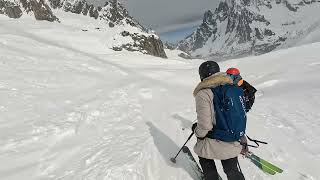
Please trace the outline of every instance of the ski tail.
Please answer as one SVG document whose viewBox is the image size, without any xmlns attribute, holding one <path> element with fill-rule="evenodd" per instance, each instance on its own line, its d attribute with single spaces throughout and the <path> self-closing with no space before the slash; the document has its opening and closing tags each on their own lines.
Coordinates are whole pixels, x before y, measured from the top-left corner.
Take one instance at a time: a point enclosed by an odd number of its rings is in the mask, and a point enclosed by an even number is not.
<svg viewBox="0 0 320 180">
<path fill-rule="evenodd" d="M 188 157 L 192 163 L 190 164 L 192 164 L 192 168 L 197 175 L 199 180 L 205 180 L 204 177 L 203 171 L 202 171 L 201 167 L 200 167 L 195 159 L 192 154 L 190 150 L 187 146 L 183 146 L 183 147 L 182 151 L 187 154 Z M 219 180 L 223 180 L 221 176 L 219 174 Z"/>
<path fill-rule="evenodd" d="M 273 170 L 277 172 L 278 173 L 282 173 L 283 171 L 282 169 L 275 165 L 261 158 L 254 154 L 251 154 L 252 157 L 256 159 L 260 162 L 268 167 Z"/>
<path fill-rule="evenodd" d="M 256 155 L 252 153 L 250 153 L 250 154 L 245 157 L 249 159 L 250 159 L 253 164 L 254 164 L 260 169 L 264 172 L 271 175 L 275 175 L 277 173 L 282 173 L 283 171 L 282 169 L 263 159 Z"/>
<path fill-rule="evenodd" d="M 182 151 L 186 154 L 187 154 L 188 157 L 190 161 L 191 167 L 197 177 L 198 180 L 204 180 L 204 176 L 202 170 L 196 161 L 192 154 L 190 150 L 187 146 L 183 146 Z"/>
<path fill-rule="evenodd" d="M 271 175 L 275 175 L 276 173 L 275 171 L 262 164 L 256 159 L 251 156 L 247 156 L 248 160 L 249 158 L 251 162 L 255 165 L 261 170 L 266 173 Z"/>
</svg>

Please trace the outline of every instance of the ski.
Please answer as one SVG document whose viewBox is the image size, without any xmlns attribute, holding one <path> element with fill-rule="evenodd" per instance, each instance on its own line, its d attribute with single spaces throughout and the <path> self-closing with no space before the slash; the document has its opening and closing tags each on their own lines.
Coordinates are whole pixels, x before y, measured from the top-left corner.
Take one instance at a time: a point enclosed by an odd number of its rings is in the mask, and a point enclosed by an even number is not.
<svg viewBox="0 0 320 180">
<path fill-rule="evenodd" d="M 250 153 L 250 154 L 245 157 L 249 159 L 250 159 L 253 164 L 254 164 L 260 169 L 264 172 L 271 175 L 275 175 L 277 173 L 282 173 L 283 171 L 282 169 L 261 158 L 256 155 L 252 153 Z"/>
<path fill-rule="evenodd" d="M 251 162 L 255 165 L 261 170 L 266 173 L 271 175 L 275 175 L 277 172 L 260 163 L 259 161 L 251 156 L 247 156 L 248 160 L 249 158 Z"/>
<path fill-rule="evenodd" d="M 283 171 L 282 169 L 273 164 L 272 164 L 269 162 L 263 159 L 252 153 L 251 156 L 256 159 L 262 164 L 263 164 L 273 170 L 277 172 L 278 173 L 282 173 Z"/>
<path fill-rule="evenodd" d="M 198 179 L 196 180 L 205 180 L 204 177 L 203 172 L 202 170 L 193 156 L 190 150 L 187 146 L 183 146 L 182 151 L 187 154 L 188 158 L 190 159 L 192 163 L 192 167 L 197 176 Z M 222 180 L 221 176 L 219 174 L 219 180 Z"/>
</svg>

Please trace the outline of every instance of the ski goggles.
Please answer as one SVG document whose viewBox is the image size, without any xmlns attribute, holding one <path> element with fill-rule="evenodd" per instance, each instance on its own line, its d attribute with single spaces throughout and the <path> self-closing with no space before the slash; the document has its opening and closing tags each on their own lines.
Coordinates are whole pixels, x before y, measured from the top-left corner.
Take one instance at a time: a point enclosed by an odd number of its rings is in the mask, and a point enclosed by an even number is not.
<svg viewBox="0 0 320 180">
<path fill-rule="evenodd" d="M 233 84 L 238 84 L 236 85 L 241 86 L 243 82 L 242 78 L 240 74 L 238 75 L 236 75 L 228 74 L 231 79 L 233 80 Z"/>
</svg>

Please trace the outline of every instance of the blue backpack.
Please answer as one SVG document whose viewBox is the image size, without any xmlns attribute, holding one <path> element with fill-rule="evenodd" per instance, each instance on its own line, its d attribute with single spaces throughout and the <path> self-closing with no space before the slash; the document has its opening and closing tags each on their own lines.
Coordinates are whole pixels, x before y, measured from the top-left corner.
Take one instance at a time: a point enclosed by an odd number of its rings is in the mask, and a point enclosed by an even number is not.
<svg viewBox="0 0 320 180">
<path fill-rule="evenodd" d="M 245 135 L 247 117 L 246 115 L 246 111 L 244 99 L 244 94 L 242 88 L 235 85 L 228 84 L 226 85 L 222 85 L 211 89 L 214 95 L 213 102 L 215 112 L 216 124 L 212 130 L 208 133 L 207 137 L 227 142 L 239 141 L 241 137 Z"/>
</svg>

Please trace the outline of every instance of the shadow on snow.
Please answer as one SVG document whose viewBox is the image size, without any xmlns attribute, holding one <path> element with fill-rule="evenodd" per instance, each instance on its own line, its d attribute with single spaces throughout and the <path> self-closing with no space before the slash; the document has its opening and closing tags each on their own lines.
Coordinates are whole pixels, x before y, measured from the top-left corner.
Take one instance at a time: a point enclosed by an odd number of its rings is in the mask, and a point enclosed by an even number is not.
<svg viewBox="0 0 320 180">
<path fill-rule="evenodd" d="M 174 157 L 181 147 L 180 147 L 172 140 L 151 122 L 146 123 L 149 128 L 150 133 L 153 138 L 154 143 L 156 147 L 164 159 L 167 165 L 171 167 L 178 168 L 180 168 L 184 170 L 194 179 L 198 179 L 197 175 L 193 171 L 190 160 L 188 158 L 182 151 L 179 155 L 176 160 L 177 160 L 176 163 L 170 162 L 170 158 Z"/>
</svg>

